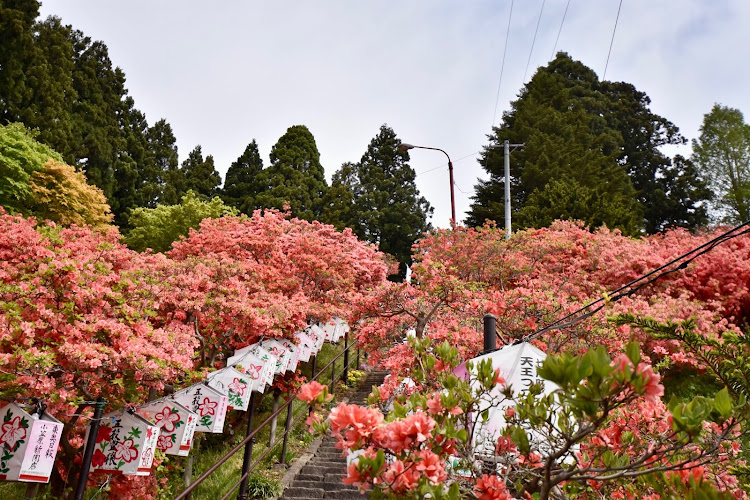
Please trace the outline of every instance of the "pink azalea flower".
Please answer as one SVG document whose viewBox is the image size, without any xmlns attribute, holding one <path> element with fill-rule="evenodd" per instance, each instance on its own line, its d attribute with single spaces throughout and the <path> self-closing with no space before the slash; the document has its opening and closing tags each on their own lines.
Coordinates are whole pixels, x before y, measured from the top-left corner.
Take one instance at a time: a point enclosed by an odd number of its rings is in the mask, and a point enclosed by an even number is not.
<svg viewBox="0 0 750 500">
<path fill-rule="evenodd" d="M 479 500 L 511 500 L 513 497 L 507 491 L 505 482 L 495 475 L 489 475 L 485 474 L 478 479 L 474 489 L 476 495 Z"/>
<path fill-rule="evenodd" d="M 27 432 L 26 428 L 22 427 L 21 422 L 21 416 L 16 416 L 11 420 L 2 424 L 0 438 L 0 444 L 4 444 L 12 451 L 15 447 L 18 441 L 26 438 Z"/>
<path fill-rule="evenodd" d="M 436 485 L 441 483 L 447 479 L 447 474 L 445 470 L 445 461 L 443 460 L 436 454 L 430 450 L 423 450 L 417 453 L 417 457 L 419 457 L 420 461 L 416 462 L 415 469 L 429 480 L 431 484 Z"/>
<path fill-rule="evenodd" d="M 178 412 L 173 410 L 169 407 L 164 407 L 162 411 L 156 414 L 155 414 L 154 418 L 156 425 L 162 428 L 165 432 L 170 433 L 174 432 L 175 428 L 175 424 L 180 421 L 180 416 Z"/>
<path fill-rule="evenodd" d="M 297 398 L 308 403 L 311 403 L 317 399 L 319 395 L 323 392 L 326 387 L 315 380 L 311 382 L 306 384 L 301 387 L 297 396 Z"/>
<path fill-rule="evenodd" d="M 652 366 L 645 363 L 639 363 L 639 364 L 636 370 L 636 374 L 641 375 L 646 383 L 644 387 L 644 396 L 647 401 L 655 401 L 659 398 L 664 395 L 664 386 L 658 382 L 661 380 L 659 375 L 653 372 Z"/>
<path fill-rule="evenodd" d="M 114 460 L 122 460 L 127 463 L 135 460 L 138 455 L 137 449 L 133 447 L 134 443 L 132 439 L 128 439 L 115 444 L 115 451 Z"/>
</svg>

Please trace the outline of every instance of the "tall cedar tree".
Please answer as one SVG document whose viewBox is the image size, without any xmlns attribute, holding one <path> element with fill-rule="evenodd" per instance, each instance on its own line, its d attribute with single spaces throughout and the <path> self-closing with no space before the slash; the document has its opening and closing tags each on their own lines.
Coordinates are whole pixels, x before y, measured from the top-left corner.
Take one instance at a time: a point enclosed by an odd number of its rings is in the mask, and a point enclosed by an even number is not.
<svg viewBox="0 0 750 500">
<path fill-rule="evenodd" d="M 483 152 L 480 162 L 491 178 L 477 184 L 467 225 L 478 226 L 488 219 L 499 221 L 504 218 L 504 174 L 503 141 L 525 144 L 524 148 L 513 152 L 511 162 L 511 188 L 515 227 L 540 227 L 549 225 L 554 219 L 579 219 L 593 227 L 604 224 L 621 229 L 628 234 L 657 232 L 671 226 L 694 228 L 707 223 L 705 201 L 711 196 L 693 163 L 681 157 L 669 159 L 657 149 L 664 144 L 683 144 L 685 140 L 673 123 L 649 111 L 650 98 L 627 83 L 600 81 L 592 70 L 562 52 L 546 67 L 540 68 L 505 114 L 501 126 L 494 128 L 489 138 L 492 142 Z"/>
<path fill-rule="evenodd" d="M 316 220 L 320 215 L 322 208 L 322 200 L 327 188 L 323 167 L 320 162 L 320 155 L 313 135 L 305 125 L 296 125 L 289 128 L 272 148 L 270 155 L 271 165 L 262 171 L 258 177 L 259 194 L 253 203 L 253 208 L 272 208 L 283 209 L 286 204 L 290 207 L 292 215 L 309 221 Z"/>
<path fill-rule="evenodd" d="M 258 177 L 263 169 L 263 162 L 254 138 L 239 158 L 231 164 L 227 171 L 222 192 L 222 198 L 227 205 L 234 207 L 245 213 L 250 214 L 255 207 L 255 200 L 259 191 L 259 182 Z"/>
<path fill-rule="evenodd" d="M 201 146 L 197 145 L 189 154 L 188 157 L 182 164 L 182 173 L 184 177 L 184 181 L 185 193 L 191 190 L 198 195 L 209 199 L 217 195 L 221 184 L 221 178 L 219 173 L 215 169 L 213 157 L 209 155 L 203 158 Z"/>
<path fill-rule="evenodd" d="M 164 191 L 175 191 L 169 188 L 170 176 L 153 153 L 154 148 L 150 138 L 143 136 L 149 132 L 144 114 L 135 109 L 133 99 L 127 95 L 124 72 L 112 64 L 105 44 L 91 39 L 54 16 L 39 22 L 39 2 L 35 0 L 2 0 L 0 8 L 0 123 L 20 122 L 32 129 L 38 129 L 38 139 L 61 154 L 65 162 L 84 171 L 89 182 L 101 188 L 108 200 L 119 226 L 126 225 L 128 210 L 138 206 L 153 206 L 164 198 Z M 178 202 L 180 197 L 174 194 L 171 201 Z"/>
<path fill-rule="evenodd" d="M 711 111 L 704 116 L 700 137 L 693 141 L 694 160 L 708 176 L 710 184 L 716 195 L 715 207 L 725 221 L 734 223 L 750 221 L 750 125 L 746 124 L 741 110 L 715 104 Z"/>
<path fill-rule="evenodd" d="M 380 250 L 395 257 L 400 264 L 398 277 L 405 276 L 405 266 L 411 263 L 411 246 L 431 227 L 428 220 L 433 210 L 425 198 L 420 195 L 415 182 L 416 173 L 408 164 L 409 156 L 407 152 L 398 150 L 401 141 L 390 127 L 382 125 L 377 136 L 373 138 L 358 164 L 345 163 L 334 176 L 326 203 L 324 220 L 340 227 L 350 227 L 360 239 L 377 244 Z"/>
</svg>

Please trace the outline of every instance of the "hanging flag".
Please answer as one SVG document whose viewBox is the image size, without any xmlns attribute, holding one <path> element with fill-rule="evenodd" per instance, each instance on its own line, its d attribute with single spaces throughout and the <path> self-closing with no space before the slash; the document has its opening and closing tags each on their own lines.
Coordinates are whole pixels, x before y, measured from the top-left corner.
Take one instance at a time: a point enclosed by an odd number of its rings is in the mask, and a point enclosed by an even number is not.
<svg viewBox="0 0 750 500">
<path fill-rule="evenodd" d="M 273 355 L 280 359 L 277 366 L 279 369 L 277 373 L 283 374 L 288 371 L 291 364 L 291 360 L 292 356 L 290 351 L 280 342 L 276 339 L 265 339 L 259 343 L 259 344 L 266 349 Z"/>
<path fill-rule="evenodd" d="M 146 476 L 150 474 L 159 433 L 159 428 L 142 417 L 127 409 L 120 409 L 102 417 L 95 440 L 96 445 L 91 464 L 91 470 L 100 470 L 128 475 Z M 86 442 L 91 429 L 89 424 L 86 434 Z"/>
<path fill-rule="evenodd" d="M 245 411 L 247 410 L 252 390 L 252 385 L 249 377 L 232 367 L 227 367 L 208 374 L 207 381 L 208 385 L 227 396 L 229 408 Z"/>
<path fill-rule="evenodd" d="M 48 483 L 53 468 L 63 427 L 62 423 L 50 415 L 42 408 L 10 403 L 0 409 L 0 481 L 14 481 Z"/>
<path fill-rule="evenodd" d="M 305 329 L 305 333 L 313 339 L 315 343 L 316 352 L 319 352 L 322 346 L 325 341 L 325 333 L 323 329 L 318 324 L 314 324 Z"/>
<path fill-rule="evenodd" d="M 315 348 L 315 342 L 308 334 L 303 331 L 295 332 L 295 337 L 299 346 L 301 347 L 300 360 L 302 362 L 309 362 L 312 355 L 314 355 L 318 352 Z"/>
<path fill-rule="evenodd" d="M 289 352 L 291 356 L 290 360 L 290 364 L 288 366 L 287 371 L 296 371 L 299 362 L 300 354 L 300 348 L 288 339 L 284 338 L 285 339 L 277 339 Z"/>
<path fill-rule="evenodd" d="M 545 353 L 527 342 L 509 345 L 490 353 L 476 357 L 471 360 L 475 368 L 480 361 L 487 359 L 492 361 L 493 370 L 498 370 L 506 382 L 505 386 L 510 387 L 514 396 L 528 391 L 532 384 L 538 382 L 543 383 L 543 395 L 549 394 L 559 387 L 555 384 L 540 378 L 537 373 L 537 369 L 542 363 L 546 357 Z M 489 393 L 489 399 L 484 399 L 480 402 L 477 413 L 489 410 L 489 418 L 485 424 L 477 419 L 473 435 L 474 439 L 474 450 L 477 455 L 494 456 L 496 443 L 501 431 L 505 426 L 505 410 L 513 404 L 508 401 L 497 403 L 505 397 L 501 394 L 503 387 L 497 386 Z M 454 374 L 468 380 L 469 375 L 464 362 L 454 370 Z M 529 429 L 529 437 L 532 442 L 536 436 Z"/>
<path fill-rule="evenodd" d="M 157 448 L 168 455 L 187 456 L 191 448 L 195 430 L 199 416 L 174 400 L 161 399 L 144 404 L 136 409 L 136 413 L 158 427 L 160 431 L 157 442 Z"/>
<path fill-rule="evenodd" d="M 220 392 L 208 386 L 205 382 L 201 382 L 175 393 L 167 398 L 169 400 L 173 399 L 184 406 L 191 411 L 197 414 L 199 419 L 196 425 L 196 432 L 222 433 L 225 419 L 228 408 L 228 397 Z"/>
<path fill-rule="evenodd" d="M 244 374 L 251 379 L 251 390 L 258 392 L 263 393 L 265 387 L 264 380 L 270 370 L 272 378 L 275 365 L 272 368 L 271 363 L 263 360 L 252 352 L 248 351 L 243 354 L 230 357 L 227 361 L 228 365 L 236 369 Z"/>
</svg>

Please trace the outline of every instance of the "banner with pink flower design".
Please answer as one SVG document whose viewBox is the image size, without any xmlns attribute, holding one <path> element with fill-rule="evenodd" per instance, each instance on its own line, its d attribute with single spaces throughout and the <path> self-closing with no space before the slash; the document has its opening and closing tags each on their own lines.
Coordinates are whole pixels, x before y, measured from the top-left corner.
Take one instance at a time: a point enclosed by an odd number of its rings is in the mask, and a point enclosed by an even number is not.
<svg viewBox="0 0 750 500">
<path fill-rule="evenodd" d="M 317 324 L 313 324 L 304 331 L 309 337 L 315 341 L 316 352 L 319 352 L 322 347 L 325 340 L 325 331 Z"/>
<path fill-rule="evenodd" d="M 315 347 L 315 342 L 308 334 L 303 331 L 295 332 L 295 337 L 297 341 L 297 344 L 300 348 L 300 362 L 309 362 L 312 355 L 317 354 L 317 350 Z"/>
<path fill-rule="evenodd" d="M 229 408 L 243 411 L 247 410 L 252 390 L 252 383 L 248 376 L 232 367 L 227 367 L 210 373 L 207 378 L 207 382 L 209 386 L 224 394 L 228 397 L 228 402 Z"/>
<path fill-rule="evenodd" d="M 128 475 L 150 475 L 159 433 L 159 428 L 140 416 L 126 409 L 120 409 L 102 417 L 95 441 L 96 445 L 91 464 L 91 470 L 101 470 Z M 87 441 L 91 428 L 90 424 L 85 435 Z"/>
<path fill-rule="evenodd" d="M 223 433 L 224 423 L 228 409 L 228 397 L 224 394 L 208 386 L 205 382 L 201 382 L 175 393 L 166 399 L 176 401 L 198 415 L 198 420 L 196 427 L 196 432 Z"/>
<path fill-rule="evenodd" d="M 169 455 L 187 456 L 190 451 L 197 423 L 199 418 L 197 414 L 191 411 L 184 406 L 172 400 L 161 399 L 148 403 L 137 408 L 136 413 L 145 418 L 150 422 L 160 428 L 157 444 L 158 449 Z"/>
<path fill-rule="evenodd" d="M 300 348 L 288 339 L 278 339 L 278 342 L 282 344 L 286 348 L 290 354 L 290 359 L 289 363 L 287 367 L 287 371 L 296 371 L 299 362 L 300 356 Z"/>
<path fill-rule="evenodd" d="M 262 393 L 264 392 L 265 386 L 264 382 L 270 371 L 272 380 L 274 367 L 270 362 L 262 360 L 260 357 L 249 351 L 237 356 L 233 356 L 228 359 L 228 366 L 231 366 L 244 374 L 251 379 L 251 390 Z"/>
<path fill-rule="evenodd" d="M 0 480 L 44 483 L 48 482 L 53 468 L 63 427 L 62 423 L 44 411 L 39 414 L 35 408 L 14 403 L 10 403 L 0 409 L 0 476 Z"/>
<path fill-rule="evenodd" d="M 260 346 L 266 349 L 274 356 L 278 358 L 277 368 L 276 373 L 280 374 L 284 374 L 285 372 L 290 370 L 292 359 L 292 354 L 278 339 L 265 339 L 259 343 Z"/>
</svg>

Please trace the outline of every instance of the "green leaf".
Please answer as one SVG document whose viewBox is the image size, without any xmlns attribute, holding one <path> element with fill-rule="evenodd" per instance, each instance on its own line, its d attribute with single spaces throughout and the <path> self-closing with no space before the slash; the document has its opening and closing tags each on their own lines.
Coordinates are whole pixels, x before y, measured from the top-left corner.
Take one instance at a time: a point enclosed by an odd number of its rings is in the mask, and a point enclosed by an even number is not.
<svg viewBox="0 0 750 500">
<path fill-rule="evenodd" d="M 719 391 L 716 395 L 714 399 L 714 408 L 719 414 L 722 418 L 727 419 L 731 417 L 732 413 L 732 402 L 726 387 Z"/>
</svg>

